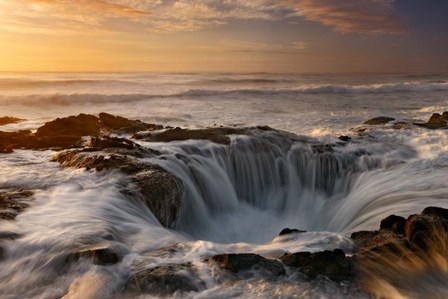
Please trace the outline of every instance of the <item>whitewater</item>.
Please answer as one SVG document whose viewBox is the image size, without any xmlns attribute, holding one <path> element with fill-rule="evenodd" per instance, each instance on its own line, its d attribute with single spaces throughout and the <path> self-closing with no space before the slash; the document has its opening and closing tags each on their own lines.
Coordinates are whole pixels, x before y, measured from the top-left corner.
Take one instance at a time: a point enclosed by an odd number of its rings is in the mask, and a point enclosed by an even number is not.
<svg viewBox="0 0 448 299">
<path fill-rule="evenodd" d="M 277 258 L 286 252 L 317 251 L 340 248 L 349 253 L 353 245 L 349 237 L 352 232 L 377 229 L 381 220 L 391 214 L 407 217 L 429 206 L 448 208 L 448 135 L 446 130 L 430 130 L 418 126 L 398 129 L 391 124 L 376 126 L 363 125 L 364 121 L 377 116 L 393 117 L 398 122 L 426 122 L 431 114 L 448 111 L 448 74 L 347 74 L 333 75 L 313 74 L 143 73 L 42 73 L 38 74 L 2 73 L 0 77 L 0 116 L 8 115 L 26 119 L 22 122 L 0 126 L 0 131 L 33 130 L 52 119 L 81 113 L 96 114 L 102 111 L 165 126 L 188 128 L 269 126 L 280 131 L 258 133 L 253 136 L 231 135 L 229 146 L 203 140 L 174 141 L 166 143 L 135 140 L 140 146 L 163 153 L 162 157 L 142 156 L 139 160 L 158 165 L 182 181 L 182 207 L 175 227 L 164 228 L 148 207 L 139 201 L 129 199 L 121 190 L 127 177 L 121 173 L 68 168 L 51 161 L 55 151 L 16 150 L 13 154 L 0 154 L 0 189 L 35 189 L 30 206 L 13 221 L 0 221 L 0 232 L 13 232 L 21 237 L 1 242 L 6 254 L 0 262 L 0 298 L 129 298 L 122 291 L 129 277 L 137 271 L 162 265 L 192 263 L 200 279 L 197 292 L 170 294 L 176 298 L 371 298 L 348 285 L 323 280 L 309 281 L 295 274 L 272 280 L 256 274 L 241 280 L 231 279 L 202 260 L 219 253 L 256 253 L 271 258 Z M 83 258 L 67 267 L 65 257 L 74 251 L 104 245 L 112 248 L 124 258 L 119 263 L 111 265 L 95 265 Z M 440 294 L 448 294 L 446 274 L 434 273 L 429 279 L 410 281 L 407 291 L 397 290 L 397 298 L 419 298 L 432 295 L 426 290 L 437 288 Z M 286 227 L 306 230 L 300 234 L 277 236 Z M 340 135 L 352 136 L 352 141 L 341 146 Z M 138 294 L 138 298 L 154 298 L 153 295 Z M 326 151 L 326 144 L 336 144 L 331 151 Z"/>
</svg>

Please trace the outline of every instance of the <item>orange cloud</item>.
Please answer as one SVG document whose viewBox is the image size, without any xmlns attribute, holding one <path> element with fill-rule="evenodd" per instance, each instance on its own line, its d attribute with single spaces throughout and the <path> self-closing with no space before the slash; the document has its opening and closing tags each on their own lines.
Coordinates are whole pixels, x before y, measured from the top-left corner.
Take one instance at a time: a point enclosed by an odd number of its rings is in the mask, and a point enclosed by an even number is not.
<svg viewBox="0 0 448 299">
<path fill-rule="evenodd" d="M 306 19 L 312 21 L 316 21 L 333 28 L 337 31 L 346 33 L 351 32 L 374 34 L 392 34 L 403 33 L 407 31 L 401 19 L 392 15 L 394 0 L 305 0 L 281 0 L 279 3 L 294 10 L 295 14 L 302 16 Z"/>
</svg>

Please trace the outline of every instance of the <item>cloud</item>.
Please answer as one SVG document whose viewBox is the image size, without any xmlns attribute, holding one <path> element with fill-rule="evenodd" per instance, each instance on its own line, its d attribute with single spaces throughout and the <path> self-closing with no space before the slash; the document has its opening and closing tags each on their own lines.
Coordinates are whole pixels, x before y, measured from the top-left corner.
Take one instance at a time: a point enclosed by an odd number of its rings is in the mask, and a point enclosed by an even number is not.
<svg viewBox="0 0 448 299">
<path fill-rule="evenodd" d="M 403 33 L 407 31 L 402 21 L 397 17 L 392 14 L 394 0 L 285 0 L 280 3 L 293 10 L 295 15 L 303 16 L 305 19 L 318 22 L 331 27 L 337 31 L 347 33 L 352 32 L 372 34 L 392 34 Z"/>
<path fill-rule="evenodd" d="M 40 18 L 54 18 L 58 24 L 70 26 L 74 23 L 100 26 L 105 24 L 111 18 L 124 18 L 132 22 L 136 22 L 148 30 L 167 32 L 192 31 L 224 25 L 234 19 L 245 20 L 255 19 L 260 20 L 282 20 L 293 17 L 300 17 L 326 25 L 340 32 L 355 32 L 371 34 L 403 33 L 405 30 L 400 20 L 392 14 L 394 0 L 75 0 L 3 0 L 0 4 L 0 15 L 9 8 L 9 16 L 13 15 L 23 23 L 31 24 Z"/>
</svg>

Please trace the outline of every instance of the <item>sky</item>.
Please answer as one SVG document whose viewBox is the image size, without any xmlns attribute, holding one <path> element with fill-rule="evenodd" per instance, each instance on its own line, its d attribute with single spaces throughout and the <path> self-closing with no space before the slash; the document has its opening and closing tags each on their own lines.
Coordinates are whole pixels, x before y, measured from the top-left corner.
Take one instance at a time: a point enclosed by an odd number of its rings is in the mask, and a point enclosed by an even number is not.
<svg viewBox="0 0 448 299">
<path fill-rule="evenodd" d="M 93 72 L 97 71 L 106 72 L 284 72 L 311 73 L 366 72 L 398 73 L 405 72 L 433 73 L 448 72 L 448 0 L 165 0 L 0 0 L 0 71 Z"/>
</svg>

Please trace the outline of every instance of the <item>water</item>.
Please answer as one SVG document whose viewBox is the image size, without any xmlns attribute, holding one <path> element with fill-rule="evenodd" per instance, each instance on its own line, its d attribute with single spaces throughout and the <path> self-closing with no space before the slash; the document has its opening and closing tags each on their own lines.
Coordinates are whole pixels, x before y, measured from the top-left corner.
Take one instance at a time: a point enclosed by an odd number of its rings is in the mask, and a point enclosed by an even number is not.
<svg viewBox="0 0 448 299">
<path fill-rule="evenodd" d="M 407 130 L 395 130 L 387 126 L 368 128 L 366 136 L 321 155 L 312 150 L 316 144 L 337 142 L 339 134 L 354 135 L 352 129 L 371 117 L 386 115 L 402 120 L 427 120 L 431 113 L 448 111 L 448 75 L 330 75 L 263 74 L 0 74 L 0 114 L 26 118 L 25 122 L 0 127 L 1 130 L 32 129 L 53 118 L 81 113 L 95 114 L 102 111 L 161 124 L 188 127 L 265 125 L 296 134 L 265 132 L 253 137 L 233 136 L 229 147 L 202 141 L 190 141 L 166 143 L 139 143 L 163 152 L 165 159 L 141 158 L 161 166 L 181 179 L 184 187 L 183 204 L 176 228 L 169 230 L 160 225 L 147 207 L 122 195 L 119 191 L 125 177 L 117 173 L 101 173 L 65 168 L 49 161 L 53 153 L 49 151 L 22 151 L 0 156 L 0 189 L 11 188 L 36 189 L 31 206 L 12 222 L 0 221 L 0 231 L 11 231 L 24 235 L 16 240 L 2 242 L 7 254 L 1 264 L 0 280 L 1 298 L 118 298 L 129 276 L 139 268 L 190 262 L 196 266 L 203 281 L 199 292 L 188 294 L 192 298 L 361 298 L 366 296 L 349 287 L 322 281 L 310 282 L 293 275 L 272 281 L 256 276 L 239 282 L 223 278 L 202 260 L 214 254 L 229 252 L 254 252 L 269 257 L 279 257 L 285 252 L 310 251 L 338 248 L 350 250 L 349 234 L 354 231 L 377 228 L 381 219 L 391 214 L 407 216 L 431 205 L 448 208 L 448 136 L 445 130 L 432 131 L 417 127 Z M 64 257 L 78 250 L 99 245 L 109 245 L 125 257 L 120 264 L 109 266 L 97 266 L 84 259 L 67 267 Z M 284 227 L 299 228 L 309 232 L 291 237 L 276 237 Z M 445 271 L 433 278 L 433 284 L 444 290 Z M 173 254 L 157 253 L 156 249 L 174 246 Z M 397 297 L 420 293 L 415 289 L 407 292 L 396 290 Z"/>
</svg>

